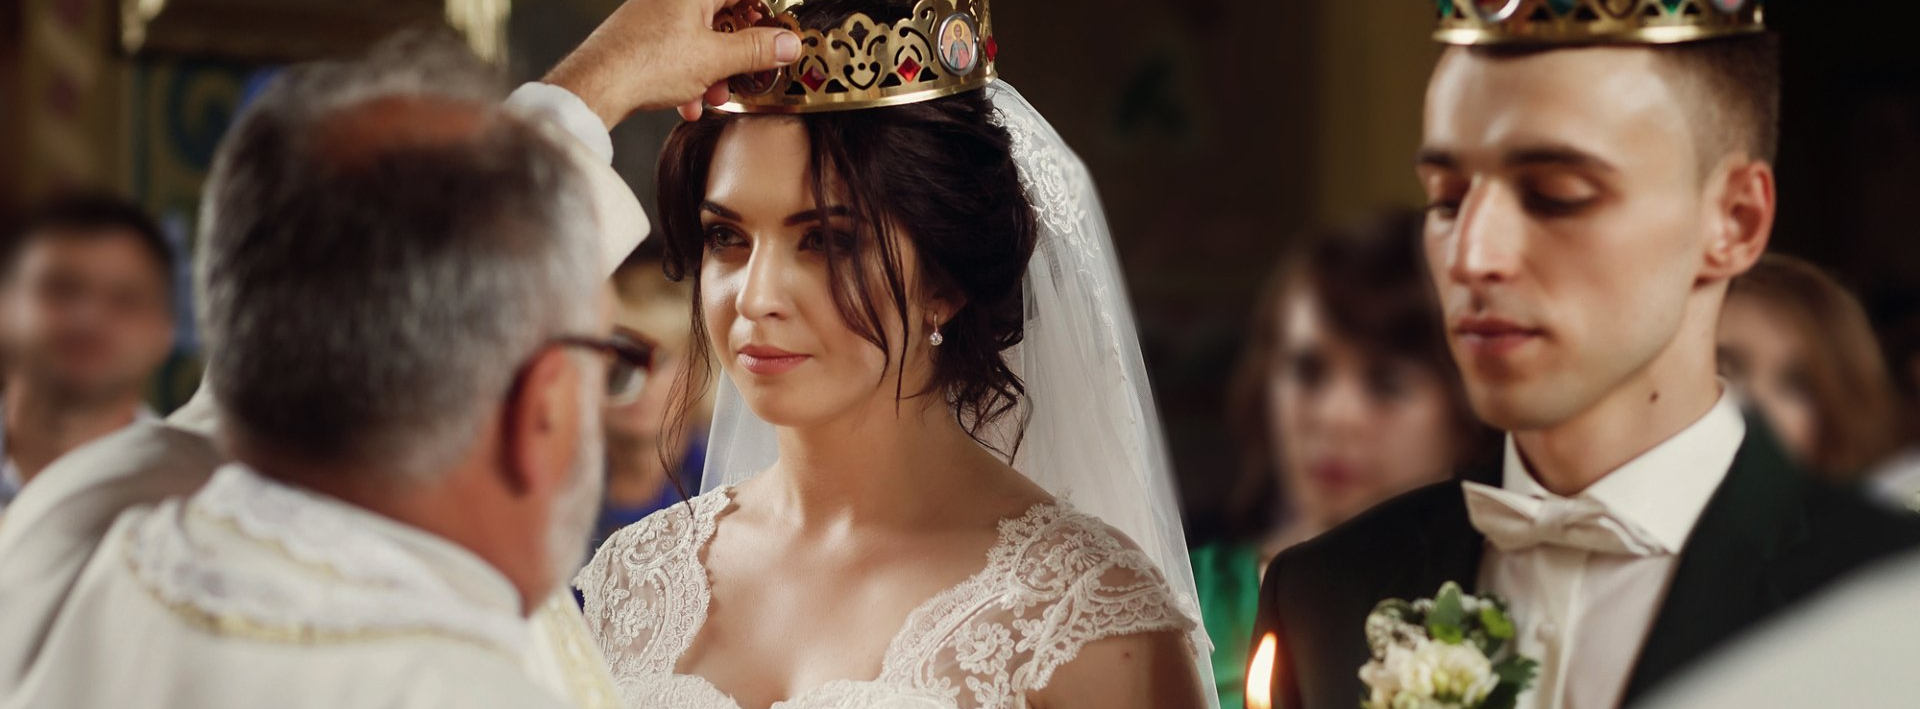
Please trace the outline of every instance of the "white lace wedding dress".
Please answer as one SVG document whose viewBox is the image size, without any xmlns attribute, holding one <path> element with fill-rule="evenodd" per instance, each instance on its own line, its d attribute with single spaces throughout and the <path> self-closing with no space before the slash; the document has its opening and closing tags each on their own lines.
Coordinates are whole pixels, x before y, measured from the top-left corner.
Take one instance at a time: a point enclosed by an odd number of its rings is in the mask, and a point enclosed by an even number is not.
<svg viewBox="0 0 1920 709">
<path fill-rule="evenodd" d="M 1168 629 L 1190 632 L 1197 622 L 1180 611 L 1161 573 L 1144 553 L 1107 525 L 1062 503 L 1044 503 L 999 524 L 999 535 L 980 572 L 913 609 L 887 649 L 878 678 L 829 682 L 772 705 L 776 709 L 996 709 L 1026 707 L 1028 693 L 1044 688 L 1055 671 L 1093 640 Z M 711 594 L 702 555 L 731 499 L 731 488 L 721 488 L 659 513 L 612 536 L 575 580 L 585 596 L 587 620 L 611 666 L 624 705 L 630 709 L 741 709 L 733 699 L 699 676 L 675 673 L 675 667 L 706 621 Z"/>
</svg>

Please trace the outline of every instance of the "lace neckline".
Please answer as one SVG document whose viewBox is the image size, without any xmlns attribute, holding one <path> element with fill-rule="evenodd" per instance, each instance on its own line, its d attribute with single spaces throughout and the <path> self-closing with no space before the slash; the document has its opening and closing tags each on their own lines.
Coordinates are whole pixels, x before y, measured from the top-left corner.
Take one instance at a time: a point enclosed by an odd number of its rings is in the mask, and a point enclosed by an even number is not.
<svg viewBox="0 0 1920 709">
<path fill-rule="evenodd" d="M 1071 512 L 1071 505 L 1062 499 L 1035 502 L 1022 512 L 996 520 L 996 541 L 988 548 L 983 566 L 959 582 L 943 589 L 914 607 L 887 643 L 879 675 L 865 679 L 839 678 L 813 685 L 771 703 L 768 709 L 798 706 L 814 695 L 848 691 L 859 686 L 893 684 L 903 670 L 896 663 L 909 656 L 915 640 L 926 642 L 940 615 L 958 601 L 979 596 L 981 587 L 990 585 L 1007 571 L 1015 556 L 1013 552 L 1024 542 L 1017 531 L 1036 529 L 1031 522 L 1057 510 L 1062 513 Z M 735 707 L 740 706 L 733 696 L 703 676 L 681 670 L 679 664 L 711 618 L 712 578 L 705 559 L 720 518 L 735 507 L 735 485 L 722 485 L 709 494 L 720 502 L 697 507 L 693 513 L 701 516 L 698 533 L 689 551 L 691 561 L 699 570 L 697 613 L 684 644 L 674 650 L 669 664 L 671 675 L 688 678 L 730 699 Z"/>
</svg>

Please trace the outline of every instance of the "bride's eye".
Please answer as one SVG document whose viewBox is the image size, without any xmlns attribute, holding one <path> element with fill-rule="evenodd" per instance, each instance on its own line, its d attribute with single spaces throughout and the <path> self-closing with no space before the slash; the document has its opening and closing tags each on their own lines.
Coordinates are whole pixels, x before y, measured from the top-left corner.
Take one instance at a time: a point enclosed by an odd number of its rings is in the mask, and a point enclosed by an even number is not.
<svg viewBox="0 0 1920 709">
<path fill-rule="evenodd" d="M 709 251 L 719 251 L 731 248 L 742 247 L 747 244 L 746 238 L 737 230 L 727 225 L 721 224 L 709 225 L 705 230 L 704 236 L 706 247 Z"/>
<path fill-rule="evenodd" d="M 820 228 L 811 229 L 805 233 L 801 242 L 801 250 L 825 252 L 830 239 L 835 253 L 851 253 L 856 249 L 858 241 L 855 235 L 842 231 Z"/>
</svg>

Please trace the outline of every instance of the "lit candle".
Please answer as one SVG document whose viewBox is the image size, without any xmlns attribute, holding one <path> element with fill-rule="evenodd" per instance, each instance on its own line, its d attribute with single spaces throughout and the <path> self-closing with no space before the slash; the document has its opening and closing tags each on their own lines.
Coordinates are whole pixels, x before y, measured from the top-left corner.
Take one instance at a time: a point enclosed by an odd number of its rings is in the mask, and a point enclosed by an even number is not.
<svg viewBox="0 0 1920 709">
<path fill-rule="evenodd" d="M 1246 694 L 1248 709 L 1273 709 L 1271 694 L 1274 672 L 1276 667 L 1277 637 L 1272 633 L 1266 633 L 1260 642 L 1248 670 Z"/>
</svg>

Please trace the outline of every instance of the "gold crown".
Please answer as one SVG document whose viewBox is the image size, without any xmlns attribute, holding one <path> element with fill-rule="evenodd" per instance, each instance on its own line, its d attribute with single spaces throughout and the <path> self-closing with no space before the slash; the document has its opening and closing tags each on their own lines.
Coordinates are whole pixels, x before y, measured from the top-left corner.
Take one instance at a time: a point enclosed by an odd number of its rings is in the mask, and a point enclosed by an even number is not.
<svg viewBox="0 0 1920 709">
<path fill-rule="evenodd" d="M 1506 44 L 1660 44 L 1686 42 L 1719 37 L 1764 32 L 1762 0 L 1439 0 L 1439 27 L 1433 37 L 1442 43 L 1465 45 Z"/>
<path fill-rule="evenodd" d="M 985 87 L 994 79 L 997 48 L 986 0 L 918 0 L 908 17 L 888 25 L 877 22 L 864 14 L 854 14 L 837 28 L 824 31 L 801 29 L 792 12 L 806 0 L 743 0 L 720 10 L 714 29 L 730 32 L 752 26 L 782 26 L 801 37 L 802 53 L 798 61 L 778 70 L 734 77 L 729 83 L 730 99 L 714 108 L 738 113 L 798 113 L 860 109 L 913 103 Z"/>
</svg>

